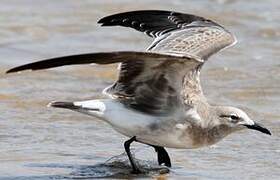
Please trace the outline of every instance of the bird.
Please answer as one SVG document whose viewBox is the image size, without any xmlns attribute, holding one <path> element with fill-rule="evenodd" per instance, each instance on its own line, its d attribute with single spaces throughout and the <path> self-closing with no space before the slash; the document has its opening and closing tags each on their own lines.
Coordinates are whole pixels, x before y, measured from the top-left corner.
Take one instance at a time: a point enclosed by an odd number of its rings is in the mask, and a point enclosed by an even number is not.
<svg viewBox="0 0 280 180">
<path fill-rule="evenodd" d="M 113 129 L 129 138 L 124 145 L 133 173 L 142 173 L 130 151 L 131 142 L 139 142 L 153 147 L 156 151 L 159 165 L 171 166 L 171 160 L 165 148 L 192 149 L 213 145 L 232 133 L 247 129 L 256 130 L 266 134 L 271 135 L 270 131 L 262 125 L 254 121 L 242 110 L 236 107 L 210 104 L 204 95 L 200 81 L 200 71 L 211 55 L 231 46 L 237 42 L 236 37 L 221 25 L 209 19 L 195 15 L 171 11 L 155 10 L 139 10 L 114 14 L 100 19 L 98 23 L 102 26 L 119 26 L 128 27 L 144 33 L 153 39 L 152 44 L 144 51 L 123 51 L 97 52 L 50 58 L 12 68 L 7 73 L 17 72 L 27 70 L 39 70 L 68 65 L 95 64 L 105 65 L 115 63 L 119 64 L 119 75 L 117 80 L 110 86 L 104 89 L 103 93 L 107 95 L 107 98 L 71 102 L 67 101 L 53 101 L 48 105 L 52 107 L 68 109 L 89 115 L 107 122 Z"/>
</svg>

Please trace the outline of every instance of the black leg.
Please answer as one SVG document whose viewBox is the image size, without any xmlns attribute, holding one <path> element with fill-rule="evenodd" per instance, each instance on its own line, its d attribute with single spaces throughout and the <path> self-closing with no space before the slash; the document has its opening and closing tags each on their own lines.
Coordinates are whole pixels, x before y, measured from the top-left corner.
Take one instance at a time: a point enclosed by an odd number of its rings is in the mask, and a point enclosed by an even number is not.
<svg viewBox="0 0 280 180">
<path fill-rule="evenodd" d="M 126 141 L 125 141 L 124 145 L 125 149 L 126 152 L 130 162 L 133 170 L 132 173 L 137 174 L 141 173 L 140 172 L 140 171 L 137 167 L 131 154 L 130 149 L 130 144 L 134 141 L 136 141 L 136 137 L 135 136 L 130 139 Z"/>
<path fill-rule="evenodd" d="M 167 152 L 164 148 L 164 147 L 152 145 L 150 146 L 154 147 L 155 151 L 157 152 L 158 160 L 159 165 L 163 164 L 168 167 L 171 167 L 171 163 L 170 158 Z"/>
</svg>

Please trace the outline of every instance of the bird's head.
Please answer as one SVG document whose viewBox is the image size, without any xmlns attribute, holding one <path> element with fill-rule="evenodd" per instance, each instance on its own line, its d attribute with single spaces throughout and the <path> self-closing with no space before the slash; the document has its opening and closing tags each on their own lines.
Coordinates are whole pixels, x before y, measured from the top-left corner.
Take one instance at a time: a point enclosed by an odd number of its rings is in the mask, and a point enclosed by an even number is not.
<svg viewBox="0 0 280 180">
<path fill-rule="evenodd" d="M 266 128 L 250 119 L 248 115 L 242 110 L 234 107 L 226 106 L 219 106 L 215 108 L 217 109 L 216 110 L 218 118 L 220 124 L 225 125 L 234 131 L 245 129 L 251 129 L 259 131 L 266 134 L 271 135 L 270 131 Z"/>
</svg>

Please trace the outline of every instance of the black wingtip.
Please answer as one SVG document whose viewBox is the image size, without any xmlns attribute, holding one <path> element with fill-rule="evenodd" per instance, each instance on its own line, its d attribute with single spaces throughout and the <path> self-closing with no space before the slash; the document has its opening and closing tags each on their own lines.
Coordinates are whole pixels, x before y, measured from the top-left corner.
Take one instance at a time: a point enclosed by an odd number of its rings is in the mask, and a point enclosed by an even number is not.
<svg viewBox="0 0 280 180">
<path fill-rule="evenodd" d="M 99 19 L 97 23 L 100 24 L 102 25 L 100 26 L 109 26 L 110 25 L 112 20 L 114 20 L 114 18 L 111 18 L 115 16 L 116 15 L 108 15 L 110 16 L 106 16 L 100 19 Z"/>
<path fill-rule="evenodd" d="M 115 18 L 114 20 L 114 16 L 108 16 L 101 18 L 97 23 L 101 25 L 102 26 L 110 26 L 119 25 L 120 21 L 119 23 Z"/>
<path fill-rule="evenodd" d="M 97 21 L 97 24 L 102 24 L 101 27 L 103 25 L 104 21 L 104 18 L 107 18 L 105 17 L 102 18 Z"/>
<path fill-rule="evenodd" d="M 97 21 L 99 22 L 96 23 L 101 24 L 101 26 L 115 26 L 125 24 L 128 22 L 124 22 L 130 18 L 134 19 L 132 18 L 135 16 L 144 16 L 144 15 L 152 13 L 154 15 L 159 14 L 157 15 L 163 14 L 170 13 L 168 14 L 172 13 L 171 11 L 159 10 L 137 10 L 133 11 L 130 11 L 118 13 L 112 14 L 104 17 Z"/>
<path fill-rule="evenodd" d="M 13 70 L 13 69 L 11 69 L 5 72 L 7 74 L 15 72 Z"/>
<path fill-rule="evenodd" d="M 13 69 L 8 69 L 10 70 L 6 71 L 6 74 L 14 73 L 17 72 L 22 71 L 17 68 L 11 68 Z"/>
<path fill-rule="evenodd" d="M 30 70 L 28 71 L 39 70 L 40 68 L 41 67 L 37 68 L 33 67 L 33 64 L 36 65 L 35 63 L 29 63 L 31 64 L 27 64 L 20 66 L 18 66 L 8 70 L 7 72 L 6 70 L 6 74 L 19 72 L 21 71 L 23 71 Z"/>
</svg>

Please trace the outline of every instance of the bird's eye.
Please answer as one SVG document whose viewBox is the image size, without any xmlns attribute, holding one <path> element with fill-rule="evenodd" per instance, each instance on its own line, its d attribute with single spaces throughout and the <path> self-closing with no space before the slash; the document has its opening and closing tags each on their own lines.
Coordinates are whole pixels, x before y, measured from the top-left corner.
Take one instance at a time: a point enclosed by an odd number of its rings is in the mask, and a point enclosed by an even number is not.
<svg viewBox="0 0 280 180">
<path fill-rule="evenodd" d="M 220 117 L 224 118 L 228 118 L 229 119 L 233 122 L 238 122 L 240 119 L 241 118 L 236 115 L 221 115 Z"/>
<path fill-rule="evenodd" d="M 231 115 L 230 118 L 233 120 L 238 120 L 239 118 L 239 117 L 235 115 Z"/>
</svg>

